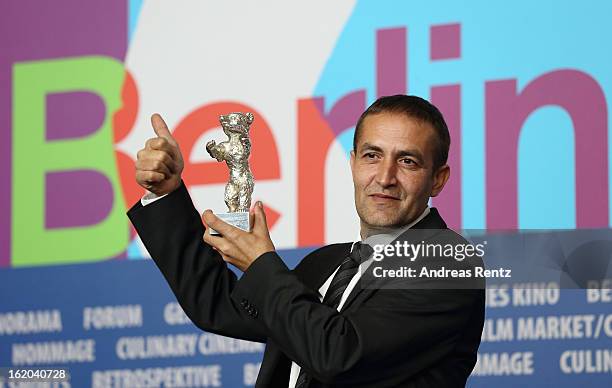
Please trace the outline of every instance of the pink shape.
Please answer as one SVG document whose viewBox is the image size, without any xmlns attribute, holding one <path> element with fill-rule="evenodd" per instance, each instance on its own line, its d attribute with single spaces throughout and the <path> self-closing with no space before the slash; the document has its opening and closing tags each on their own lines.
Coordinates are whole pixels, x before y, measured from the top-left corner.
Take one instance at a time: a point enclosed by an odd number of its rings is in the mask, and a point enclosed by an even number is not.
<svg viewBox="0 0 612 388">
<path fill-rule="evenodd" d="M 102 125 L 105 118 L 106 111 L 106 107 L 104 102 L 99 95 L 89 92 L 80 91 L 76 92 L 54 93 L 46 95 L 46 141 L 69 139 L 85 137 L 94 133 L 99 130 Z"/>
<path fill-rule="evenodd" d="M 461 23 L 452 23 L 454 24 L 435 25 L 430 27 L 430 59 L 433 60 L 457 59 L 461 57 Z"/>
<path fill-rule="evenodd" d="M 50 229 L 94 225 L 104 220 L 112 209 L 114 198 L 112 185 L 106 176 L 94 170 L 73 170 L 65 171 L 48 172 L 45 176 L 45 228 Z"/>
<path fill-rule="evenodd" d="M 347 130 L 355 126 L 361 114 L 366 108 L 366 93 L 364 89 L 360 89 L 341 96 L 333 105 L 329 110 L 328 113 L 325 113 L 324 98 L 315 98 L 317 108 L 322 116 L 327 122 L 331 128 L 335 136 L 338 137 Z"/>
<path fill-rule="evenodd" d="M 377 30 L 376 35 L 376 61 L 377 97 L 399 94 L 405 94 L 407 89 L 407 31 L 405 27 L 395 28 Z"/>
</svg>

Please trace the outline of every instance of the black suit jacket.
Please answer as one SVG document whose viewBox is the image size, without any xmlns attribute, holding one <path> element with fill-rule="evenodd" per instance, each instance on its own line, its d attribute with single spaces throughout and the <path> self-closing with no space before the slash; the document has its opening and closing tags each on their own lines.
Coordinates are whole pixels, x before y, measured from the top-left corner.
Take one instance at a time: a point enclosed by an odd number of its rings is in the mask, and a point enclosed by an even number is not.
<svg viewBox="0 0 612 388">
<path fill-rule="evenodd" d="M 146 247 L 188 316 L 196 326 L 209 332 L 267 344 L 256 387 L 288 387 L 291 359 L 303 367 L 313 378 L 310 387 L 462 387 L 474 366 L 484 319 L 484 289 L 365 289 L 356 285 L 340 312 L 320 302 L 317 290 L 339 265 L 349 252 L 351 243 L 327 245 L 307 255 L 292 272 L 275 252 L 264 253 L 248 269 L 239 280 L 216 251 L 202 241 L 204 227 L 184 185 L 179 189 L 145 207 L 138 202 L 129 210 L 128 215 Z M 435 229 L 458 236 L 448 229 L 434 208 L 429 214 L 413 228 Z"/>
</svg>

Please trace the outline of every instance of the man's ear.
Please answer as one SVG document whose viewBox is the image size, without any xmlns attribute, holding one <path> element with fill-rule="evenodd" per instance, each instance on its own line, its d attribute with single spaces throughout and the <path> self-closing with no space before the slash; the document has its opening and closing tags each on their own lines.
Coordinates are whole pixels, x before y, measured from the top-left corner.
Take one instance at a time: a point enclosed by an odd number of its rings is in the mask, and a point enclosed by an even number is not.
<svg viewBox="0 0 612 388">
<path fill-rule="evenodd" d="M 430 196 L 435 197 L 441 192 L 444 187 L 450 176 L 450 167 L 446 164 L 438 168 L 438 170 L 434 173 L 433 180 L 432 190 Z"/>
</svg>

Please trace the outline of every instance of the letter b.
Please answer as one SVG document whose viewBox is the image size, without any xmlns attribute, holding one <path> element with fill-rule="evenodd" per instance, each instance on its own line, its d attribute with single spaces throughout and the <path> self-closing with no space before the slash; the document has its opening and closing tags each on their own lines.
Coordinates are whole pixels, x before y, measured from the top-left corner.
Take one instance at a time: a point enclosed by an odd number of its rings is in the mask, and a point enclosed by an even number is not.
<svg viewBox="0 0 612 388">
<path fill-rule="evenodd" d="M 112 131 L 112 116 L 120 105 L 120 93 L 125 73 L 123 65 L 112 58 L 100 57 L 81 57 L 77 58 L 18 63 L 13 68 L 13 121 L 12 266 L 41 265 L 99 260 L 115 256 L 124 250 L 128 243 L 129 233 L 114 155 Z M 105 110 L 101 126 L 93 132 L 79 137 L 46 140 L 46 98 L 49 93 L 84 92 L 95 93 L 104 102 Z M 80 219 L 79 226 L 66 225 L 65 219 Z M 74 114 L 78 116 L 78 110 L 68 106 L 67 110 L 74 109 Z M 55 221 L 49 222 L 50 215 L 55 215 Z"/>
</svg>

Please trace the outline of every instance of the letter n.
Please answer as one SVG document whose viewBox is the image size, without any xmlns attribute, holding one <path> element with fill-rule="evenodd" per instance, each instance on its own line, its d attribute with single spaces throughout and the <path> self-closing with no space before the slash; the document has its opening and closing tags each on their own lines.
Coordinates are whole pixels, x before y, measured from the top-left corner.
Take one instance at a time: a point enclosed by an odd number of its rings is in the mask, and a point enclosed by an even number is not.
<svg viewBox="0 0 612 388">
<path fill-rule="evenodd" d="M 575 70 L 559 70 L 544 74 L 530 82 L 521 93 L 517 93 L 516 79 L 486 82 L 486 167 L 487 225 L 489 229 L 517 228 L 518 224 L 517 181 L 517 156 L 520 132 L 525 121 L 531 113 L 544 106 L 557 106 L 565 110 L 571 118 L 574 127 L 576 171 L 576 227 L 583 228 L 608 227 L 608 161 L 607 108 L 605 96 L 599 84 L 586 73 Z"/>
</svg>

